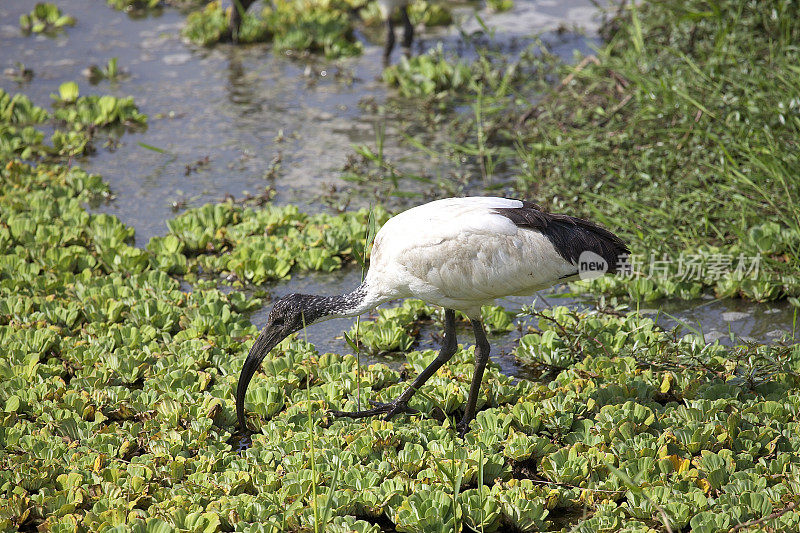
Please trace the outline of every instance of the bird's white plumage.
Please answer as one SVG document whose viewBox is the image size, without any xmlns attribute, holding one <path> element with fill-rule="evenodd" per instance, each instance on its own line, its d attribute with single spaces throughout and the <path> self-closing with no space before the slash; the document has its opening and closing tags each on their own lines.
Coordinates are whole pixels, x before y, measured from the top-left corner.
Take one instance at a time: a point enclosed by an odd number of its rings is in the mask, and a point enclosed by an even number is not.
<svg viewBox="0 0 800 533">
<path fill-rule="evenodd" d="M 410 209 L 390 219 L 377 234 L 373 246 L 370 268 L 365 281 L 369 294 L 363 305 L 372 305 L 395 298 L 418 297 L 432 304 L 462 311 L 472 317 L 480 317 L 480 308 L 498 298 L 511 295 L 527 295 L 557 283 L 562 278 L 575 273 L 575 267 L 561 257 L 545 235 L 535 230 L 518 227 L 506 217 L 494 211 L 499 208 L 522 208 L 522 201 L 502 198 L 471 197 L 439 200 Z"/>
</svg>

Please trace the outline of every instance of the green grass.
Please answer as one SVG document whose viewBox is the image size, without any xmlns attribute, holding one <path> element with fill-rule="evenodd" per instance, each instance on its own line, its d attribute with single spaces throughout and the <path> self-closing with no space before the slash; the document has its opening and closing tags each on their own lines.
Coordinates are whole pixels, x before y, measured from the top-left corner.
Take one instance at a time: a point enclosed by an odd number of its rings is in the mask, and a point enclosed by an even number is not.
<svg viewBox="0 0 800 533">
<path fill-rule="evenodd" d="M 797 272 L 800 261 L 800 160 L 797 153 L 800 130 L 800 78 L 798 72 L 800 25 L 795 5 L 781 1 L 759 2 L 729 0 L 718 2 L 653 2 L 625 10 L 621 19 L 611 21 L 609 41 L 584 68 L 563 67 L 559 75 L 572 81 L 558 86 L 535 105 L 516 140 L 522 167 L 517 190 L 540 200 L 553 210 L 568 210 L 596 218 L 631 241 L 634 252 L 645 256 L 666 254 L 675 260 L 680 254 L 720 254 L 760 256 L 763 269 L 757 281 L 702 276 L 694 286 L 680 284 L 676 267 L 642 294 L 624 282 L 602 287 L 645 299 L 711 289 L 724 296 L 743 296 L 760 300 L 799 295 L 800 283 Z M 776 234 L 768 243 L 759 239 L 764 230 Z"/>
</svg>

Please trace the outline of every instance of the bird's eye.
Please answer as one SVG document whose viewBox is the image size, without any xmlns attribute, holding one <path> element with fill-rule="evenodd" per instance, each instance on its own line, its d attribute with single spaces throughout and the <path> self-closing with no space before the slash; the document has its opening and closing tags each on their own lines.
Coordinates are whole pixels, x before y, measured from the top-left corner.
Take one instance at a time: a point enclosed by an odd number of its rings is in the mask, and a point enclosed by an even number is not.
<svg viewBox="0 0 800 533">
<path fill-rule="evenodd" d="M 272 324 L 276 326 L 282 326 L 284 323 L 284 318 L 282 317 L 276 317 L 276 318 L 272 320 Z"/>
</svg>

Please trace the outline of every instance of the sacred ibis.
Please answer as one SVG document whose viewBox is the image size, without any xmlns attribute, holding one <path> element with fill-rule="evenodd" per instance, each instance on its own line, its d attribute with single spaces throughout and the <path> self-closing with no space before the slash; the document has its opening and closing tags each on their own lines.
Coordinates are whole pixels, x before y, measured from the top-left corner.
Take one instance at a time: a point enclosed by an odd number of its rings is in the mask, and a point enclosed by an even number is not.
<svg viewBox="0 0 800 533">
<path fill-rule="evenodd" d="M 445 331 L 439 354 L 394 401 L 357 412 L 333 412 L 334 416 L 357 418 L 383 415 L 387 420 L 400 413 L 414 413 L 407 404 L 416 391 L 456 353 L 455 310 L 462 311 L 470 320 L 476 341 L 474 373 L 465 409 L 457 430 L 463 435 L 474 417 L 478 395 L 490 349 L 481 321 L 481 307 L 509 295 L 528 295 L 558 283 L 582 277 L 586 264 L 610 272 L 617 272 L 629 250 L 622 240 L 597 224 L 568 215 L 547 213 L 533 203 L 512 199 L 485 197 L 443 199 L 412 208 L 393 217 L 377 232 L 373 245 L 369 269 L 362 284 L 349 293 L 338 296 L 291 294 L 276 301 L 262 330 L 250 350 L 241 372 L 236 393 L 237 418 L 242 430 L 246 429 L 244 401 L 248 385 L 263 359 L 282 339 L 308 325 L 337 317 L 356 317 L 389 300 L 411 297 L 445 308 Z"/>
</svg>

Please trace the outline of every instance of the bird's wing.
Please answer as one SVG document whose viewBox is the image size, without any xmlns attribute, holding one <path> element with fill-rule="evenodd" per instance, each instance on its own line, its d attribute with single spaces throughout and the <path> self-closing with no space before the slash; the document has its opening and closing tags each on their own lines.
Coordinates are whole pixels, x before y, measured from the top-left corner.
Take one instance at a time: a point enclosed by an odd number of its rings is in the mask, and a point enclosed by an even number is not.
<svg viewBox="0 0 800 533">
<path fill-rule="evenodd" d="M 431 302 L 458 308 L 458 301 L 471 302 L 473 307 L 500 297 L 515 294 L 528 294 L 557 283 L 559 279 L 575 273 L 575 266 L 561 256 L 543 232 L 518 225 L 499 210 L 524 208 L 522 201 L 499 198 L 462 198 L 441 200 L 411 209 L 389 220 L 376 236 L 369 275 L 373 282 L 404 288 L 403 295 L 415 295 Z"/>
</svg>

